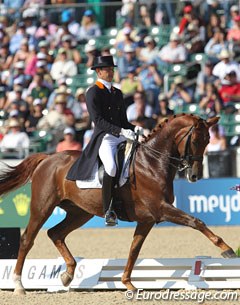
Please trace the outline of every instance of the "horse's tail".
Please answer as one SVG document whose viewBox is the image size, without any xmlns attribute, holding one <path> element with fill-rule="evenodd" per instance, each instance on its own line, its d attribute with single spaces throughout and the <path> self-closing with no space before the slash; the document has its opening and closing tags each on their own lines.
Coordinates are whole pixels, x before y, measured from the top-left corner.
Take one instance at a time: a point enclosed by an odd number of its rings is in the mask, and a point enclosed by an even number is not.
<svg viewBox="0 0 240 305">
<path fill-rule="evenodd" d="M 28 157 L 19 164 L 17 166 L 13 166 L 5 165 L 5 167 L 0 173 L 0 195 L 6 194 L 7 193 L 15 189 L 20 187 L 28 182 L 31 178 L 35 170 L 39 163 L 48 157 L 48 155 L 43 153 L 37 153 Z"/>
</svg>

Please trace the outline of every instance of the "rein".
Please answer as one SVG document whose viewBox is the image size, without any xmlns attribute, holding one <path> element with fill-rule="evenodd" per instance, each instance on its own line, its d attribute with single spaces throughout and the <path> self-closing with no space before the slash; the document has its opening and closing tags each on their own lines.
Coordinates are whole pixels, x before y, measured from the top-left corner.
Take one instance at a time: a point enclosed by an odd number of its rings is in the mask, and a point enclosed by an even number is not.
<svg viewBox="0 0 240 305">
<path fill-rule="evenodd" d="M 152 152 L 153 152 L 153 156 L 157 158 L 157 157 L 162 156 L 167 156 L 169 159 L 177 161 L 179 163 L 178 166 L 172 163 L 169 164 L 178 169 L 178 171 L 182 171 L 188 168 L 190 168 L 190 163 L 188 162 L 195 161 L 201 161 L 203 160 L 203 156 L 198 155 L 194 156 L 190 154 L 190 148 L 192 132 L 193 132 L 195 128 L 193 124 L 188 131 L 182 136 L 180 140 L 177 144 L 177 148 L 181 142 L 187 137 L 184 150 L 184 155 L 179 158 L 177 157 L 170 156 L 155 149 L 154 149 L 143 143 L 138 142 L 138 144 L 146 148 Z"/>
</svg>

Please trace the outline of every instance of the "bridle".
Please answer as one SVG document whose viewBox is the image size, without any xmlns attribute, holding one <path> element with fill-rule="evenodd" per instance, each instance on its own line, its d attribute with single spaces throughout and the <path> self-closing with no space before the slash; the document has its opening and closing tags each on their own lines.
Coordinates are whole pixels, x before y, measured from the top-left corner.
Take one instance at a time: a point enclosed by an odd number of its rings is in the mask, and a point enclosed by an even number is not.
<svg viewBox="0 0 240 305">
<path fill-rule="evenodd" d="M 192 125 L 189 130 L 185 133 L 177 144 L 177 148 L 186 136 L 187 138 L 187 139 L 185 143 L 184 154 L 184 155 L 180 157 L 180 160 L 178 168 L 179 171 L 182 171 L 186 169 L 191 167 L 189 162 L 196 161 L 202 162 L 203 160 L 203 156 L 199 155 L 192 155 L 191 152 L 191 140 L 192 134 L 196 126 Z"/>
<path fill-rule="evenodd" d="M 190 162 L 195 161 L 203 162 L 203 156 L 199 155 L 192 155 L 191 152 L 191 140 L 192 134 L 196 126 L 192 125 L 189 129 L 181 138 L 177 144 L 177 148 L 178 148 L 181 142 L 187 137 L 187 139 L 185 143 L 184 154 L 179 158 L 167 155 L 166 153 L 163 153 L 145 144 L 146 143 L 137 142 L 138 145 L 143 146 L 152 152 L 154 157 L 158 158 L 161 154 L 161 156 L 167 156 L 169 159 L 177 161 L 178 165 L 177 166 L 173 163 L 171 161 L 170 165 L 171 165 L 181 172 L 188 168 L 191 168 Z"/>
</svg>

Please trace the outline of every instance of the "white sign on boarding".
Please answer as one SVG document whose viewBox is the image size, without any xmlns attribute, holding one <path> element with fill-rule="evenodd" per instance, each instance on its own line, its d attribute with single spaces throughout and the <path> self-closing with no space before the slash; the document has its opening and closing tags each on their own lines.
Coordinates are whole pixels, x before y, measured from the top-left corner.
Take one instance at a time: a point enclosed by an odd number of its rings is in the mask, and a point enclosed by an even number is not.
<svg viewBox="0 0 240 305">
<path fill-rule="evenodd" d="M 62 284 L 60 276 L 66 269 L 66 265 L 62 258 L 56 259 L 30 259 L 26 260 L 24 266 L 23 270 L 22 279 L 23 286 L 27 289 L 44 289 L 55 290 L 57 286 L 57 290 L 66 289 Z M 102 269 L 103 264 L 105 260 L 103 259 L 95 259 L 93 264 L 93 260 L 87 259 L 75 258 L 77 262 L 77 266 L 75 272 L 74 278 L 70 286 L 85 288 L 83 287 L 95 286 L 98 282 L 99 277 Z M 0 289 L 14 289 L 14 283 L 12 279 L 15 266 L 17 260 L 11 259 L 0 259 Z"/>
</svg>

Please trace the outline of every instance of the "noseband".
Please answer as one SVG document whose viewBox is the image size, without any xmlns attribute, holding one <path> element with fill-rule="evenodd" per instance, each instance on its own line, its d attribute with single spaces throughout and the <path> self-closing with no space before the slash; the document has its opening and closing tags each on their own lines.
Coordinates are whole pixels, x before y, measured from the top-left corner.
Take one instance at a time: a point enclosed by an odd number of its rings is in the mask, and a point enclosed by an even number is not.
<svg viewBox="0 0 240 305">
<path fill-rule="evenodd" d="M 191 140 L 192 134 L 196 126 L 192 125 L 189 130 L 185 133 L 178 143 L 177 146 L 178 147 L 181 142 L 187 137 L 187 139 L 185 143 L 184 154 L 184 155 L 180 157 L 180 162 L 178 168 L 179 171 L 182 171 L 186 169 L 191 167 L 190 162 L 198 161 L 201 162 L 203 161 L 203 156 L 197 155 L 192 155 L 191 152 Z"/>
</svg>

